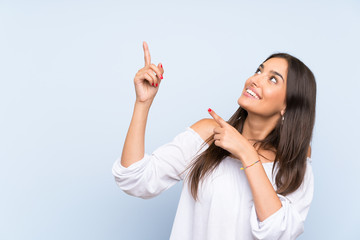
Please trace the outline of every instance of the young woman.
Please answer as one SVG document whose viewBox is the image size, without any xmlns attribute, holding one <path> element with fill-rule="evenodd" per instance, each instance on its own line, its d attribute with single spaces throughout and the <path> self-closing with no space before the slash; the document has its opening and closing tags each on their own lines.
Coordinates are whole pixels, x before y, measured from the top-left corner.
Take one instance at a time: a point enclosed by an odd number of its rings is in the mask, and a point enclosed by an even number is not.
<svg viewBox="0 0 360 240">
<path fill-rule="evenodd" d="M 308 213 L 313 196 L 314 181 L 310 162 L 310 145 L 315 117 L 316 85 L 313 73 L 299 59 L 284 53 L 273 54 L 263 62 L 246 82 L 238 100 L 239 108 L 227 122 L 210 109 L 208 111 L 212 118 L 200 120 L 175 137 L 173 141 L 158 148 L 151 155 L 144 153 L 144 139 L 146 122 L 149 110 L 163 77 L 164 70 L 161 64 L 157 66 L 151 63 L 148 47 L 144 41 L 145 67 L 139 70 L 134 79 L 136 94 L 135 108 L 123 148 L 122 157 L 113 164 L 113 174 L 119 187 L 128 194 L 146 199 L 156 196 L 179 181 L 184 180 L 182 191 L 170 238 L 174 240 L 202 239 L 206 240 L 225 239 L 294 239 L 304 231 L 304 222 Z"/>
</svg>

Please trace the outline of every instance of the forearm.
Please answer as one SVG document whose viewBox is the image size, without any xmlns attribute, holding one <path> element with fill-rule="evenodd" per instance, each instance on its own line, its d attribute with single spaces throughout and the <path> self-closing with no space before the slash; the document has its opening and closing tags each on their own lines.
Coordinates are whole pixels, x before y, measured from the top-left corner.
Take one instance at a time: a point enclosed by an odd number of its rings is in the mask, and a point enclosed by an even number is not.
<svg viewBox="0 0 360 240">
<path fill-rule="evenodd" d="M 266 174 L 265 170 L 260 162 L 259 162 L 254 165 L 248 168 L 244 169 L 252 192 L 255 207 L 257 216 L 260 221 L 263 221 L 281 208 L 282 204 Z M 257 153 L 251 155 L 245 159 L 247 160 L 242 163 L 247 166 L 257 161 L 258 157 Z"/>
<path fill-rule="evenodd" d="M 128 167 L 134 163 L 140 160 L 144 157 L 145 147 L 144 148 L 145 142 L 145 132 L 146 126 L 149 110 L 151 106 L 151 102 L 140 102 L 136 101 L 134 106 L 134 110 L 130 125 L 127 134 L 124 144 L 121 159 L 121 163 L 124 167 Z"/>
</svg>

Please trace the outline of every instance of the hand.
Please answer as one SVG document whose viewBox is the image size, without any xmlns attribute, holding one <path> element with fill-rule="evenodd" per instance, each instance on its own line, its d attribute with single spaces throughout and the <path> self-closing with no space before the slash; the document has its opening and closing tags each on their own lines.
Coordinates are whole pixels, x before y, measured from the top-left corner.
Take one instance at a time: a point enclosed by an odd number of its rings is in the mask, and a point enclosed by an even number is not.
<svg viewBox="0 0 360 240">
<path fill-rule="evenodd" d="M 141 102 L 152 102 L 159 88 L 158 88 L 163 77 L 164 70 L 161 63 L 158 64 L 158 66 L 151 64 L 151 59 L 148 46 L 144 40 L 143 44 L 145 64 L 145 67 L 139 70 L 136 74 L 134 80 L 135 89 L 136 93 L 136 101 Z"/>
<path fill-rule="evenodd" d="M 226 150 L 243 162 L 244 159 L 255 154 L 258 155 L 255 149 L 245 137 L 243 137 L 239 131 L 229 124 L 219 116 L 212 110 L 211 111 L 210 107 L 208 111 L 213 118 L 220 126 L 214 128 L 214 140 L 215 140 L 214 144 Z"/>
</svg>

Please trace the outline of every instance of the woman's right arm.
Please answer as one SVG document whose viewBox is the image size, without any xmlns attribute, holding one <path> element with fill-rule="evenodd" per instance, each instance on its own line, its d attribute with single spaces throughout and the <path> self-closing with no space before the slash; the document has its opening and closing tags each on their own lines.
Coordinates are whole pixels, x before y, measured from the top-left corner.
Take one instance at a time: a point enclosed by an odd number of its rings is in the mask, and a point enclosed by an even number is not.
<svg viewBox="0 0 360 240">
<path fill-rule="evenodd" d="M 193 128 L 187 127 L 186 130 L 178 134 L 172 141 L 161 146 L 156 149 L 150 154 L 145 154 L 144 147 L 145 131 L 148 113 L 154 98 L 158 90 L 158 86 L 162 78 L 163 70 L 160 63 L 157 67 L 150 63 L 150 55 L 146 44 L 144 41 L 145 67 L 139 70 L 134 79 L 136 94 L 136 98 L 133 115 L 125 141 L 122 154 L 121 159 L 117 159 L 113 165 L 112 172 L 115 178 L 117 185 L 127 194 L 145 199 L 154 197 L 172 186 L 177 182 L 184 179 L 188 165 L 196 156 L 206 149 L 206 145 L 202 138 L 208 134 L 210 130 L 200 127 L 204 124 L 196 124 L 192 126 Z M 195 128 L 198 132 L 193 129 Z"/>
<path fill-rule="evenodd" d="M 161 64 L 157 66 L 150 63 L 150 56 L 147 44 L 143 43 L 145 58 L 145 67 L 139 70 L 135 76 L 134 81 L 136 94 L 136 98 L 133 115 L 131 121 L 124 144 L 121 159 L 118 158 L 113 165 L 112 172 L 115 178 L 116 183 L 123 191 L 129 195 L 146 199 L 154 197 L 172 186 L 177 182 L 184 179 L 187 166 L 194 157 L 206 148 L 203 140 L 197 132 L 188 126 L 185 131 L 180 133 L 170 142 L 159 147 L 150 154 L 146 154 L 144 150 L 145 131 L 147 119 L 150 107 L 157 92 L 164 71 Z"/>
<path fill-rule="evenodd" d="M 130 124 L 124 144 L 121 159 L 121 166 L 127 167 L 140 160 L 144 157 L 144 150 L 145 132 L 148 115 L 151 105 L 159 87 L 164 71 L 162 66 L 159 62 L 158 66 L 151 64 L 151 59 L 147 43 L 143 42 L 144 55 L 145 63 L 145 67 L 139 70 L 135 75 L 134 82 L 136 94 L 136 98 L 133 115 Z"/>
</svg>

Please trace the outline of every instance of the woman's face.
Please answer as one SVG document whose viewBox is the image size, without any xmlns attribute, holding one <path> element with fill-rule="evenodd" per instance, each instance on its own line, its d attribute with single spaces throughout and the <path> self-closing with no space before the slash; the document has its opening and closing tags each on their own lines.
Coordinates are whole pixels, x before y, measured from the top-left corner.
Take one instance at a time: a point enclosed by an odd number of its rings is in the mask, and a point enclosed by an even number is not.
<svg viewBox="0 0 360 240">
<path fill-rule="evenodd" d="M 238 104 L 249 113 L 253 113 L 265 117 L 271 117 L 284 114 L 286 105 L 286 95 L 287 75 L 288 65 L 286 60 L 282 58 L 271 58 L 259 66 L 255 74 L 246 81 L 242 94 L 238 100 Z"/>
</svg>

